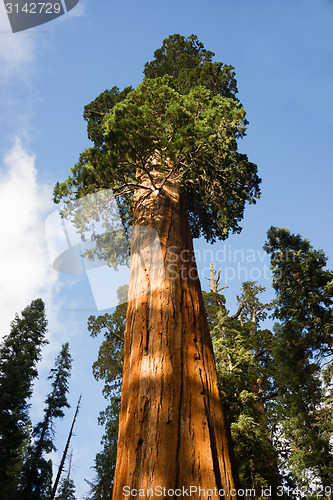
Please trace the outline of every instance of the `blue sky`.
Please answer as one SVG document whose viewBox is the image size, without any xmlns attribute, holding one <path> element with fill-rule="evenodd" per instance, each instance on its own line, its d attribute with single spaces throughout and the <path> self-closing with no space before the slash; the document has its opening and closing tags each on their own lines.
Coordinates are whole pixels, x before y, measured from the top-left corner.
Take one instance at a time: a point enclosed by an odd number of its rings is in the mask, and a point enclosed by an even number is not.
<svg viewBox="0 0 333 500">
<path fill-rule="evenodd" d="M 86 275 L 63 275 L 53 270 L 48 256 L 44 226 L 46 218 L 54 209 L 51 202 L 53 184 L 66 178 L 80 151 L 89 145 L 82 108 L 108 87 L 136 85 L 142 80 L 143 63 L 152 59 L 154 51 L 169 34 L 197 35 L 206 48 L 216 53 L 216 60 L 235 66 L 240 99 L 246 109 L 249 122 L 248 134 L 238 147 L 258 166 L 262 181 L 262 196 L 257 205 L 246 208 L 242 234 L 211 246 L 201 241 L 196 242 L 201 277 L 208 276 L 209 263 L 212 259 L 229 287 L 225 293 L 231 310 L 236 307 L 235 295 L 244 279 L 257 279 L 268 288 L 267 297 L 271 297 L 269 263 L 262 250 L 267 229 L 272 225 L 285 227 L 308 238 L 314 247 L 323 249 L 329 257 L 329 264 L 332 269 L 333 243 L 332 231 L 333 85 L 333 2 L 329 0 L 206 0 L 95 2 L 91 0 L 80 0 L 79 5 L 68 14 L 43 26 L 12 35 L 2 2 L 0 8 L 0 202 L 2 228 L 0 290 L 2 296 L 0 302 L 1 334 L 7 334 L 10 320 L 32 300 L 40 296 L 46 300 L 51 344 L 45 351 L 32 407 L 33 419 L 38 420 L 48 385 L 43 382 L 62 343 L 69 339 L 74 360 L 70 399 L 73 413 L 76 400 L 83 391 L 82 405 L 73 442 L 73 475 L 79 499 L 89 489 L 83 479 L 92 479 L 90 467 L 99 445 L 101 431 L 95 420 L 104 403 L 100 395 L 101 385 L 93 380 L 90 366 L 96 358 L 99 342 L 89 338 L 86 327 L 88 315 L 97 313 L 92 292 Z M 57 428 L 58 462 L 72 416 L 68 411 L 68 416 Z M 208 281 L 202 279 L 203 286 L 207 288 Z"/>
</svg>

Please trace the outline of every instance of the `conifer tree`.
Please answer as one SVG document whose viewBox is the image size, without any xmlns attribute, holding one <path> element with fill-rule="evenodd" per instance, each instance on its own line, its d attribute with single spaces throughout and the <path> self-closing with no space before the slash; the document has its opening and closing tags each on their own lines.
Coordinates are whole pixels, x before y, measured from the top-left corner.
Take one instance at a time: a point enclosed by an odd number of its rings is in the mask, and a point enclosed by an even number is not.
<svg viewBox="0 0 333 500">
<path fill-rule="evenodd" d="M 128 291 L 128 287 L 125 285 L 117 290 L 118 299 L 121 302 L 116 308 L 113 314 L 107 314 L 97 317 L 91 316 L 88 321 L 88 330 L 93 338 L 104 331 L 104 339 L 99 349 L 98 358 L 93 365 L 93 373 L 96 380 L 104 380 L 103 394 L 108 403 L 106 409 L 100 413 L 99 419 L 99 423 L 105 426 L 105 431 L 102 440 L 103 449 L 96 455 L 94 467 L 96 475 L 91 485 L 90 500 L 106 500 L 112 498 L 113 482 L 115 469 L 119 421 L 121 386 L 123 366 L 124 341 L 125 325 L 127 303 L 125 302 Z"/>
<path fill-rule="evenodd" d="M 261 498 L 261 489 L 269 485 L 272 489 L 272 498 L 277 498 L 277 486 L 283 482 L 278 469 L 278 456 L 273 444 L 270 416 L 266 408 L 267 404 L 275 398 L 277 393 L 274 383 L 273 335 L 268 329 L 260 330 L 260 323 L 266 316 L 271 304 L 261 302 L 258 295 L 266 290 L 254 282 L 245 282 L 242 286 L 242 293 L 238 296 L 239 308 L 232 316 L 227 309 L 225 296 L 217 292 L 225 287 L 219 287 L 220 274 L 213 270 L 211 265 L 211 292 L 203 293 L 212 336 L 222 400 L 225 404 L 227 418 L 230 424 L 242 487 L 246 489 L 255 491 L 255 498 Z"/>
<path fill-rule="evenodd" d="M 82 395 L 82 393 L 78 400 L 76 408 L 66 443 L 62 456 L 59 466 L 57 474 L 53 485 L 51 493 L 49 497 L 50 500 L 54 500 L 58 487 L 61 477 L 67 456 L 74 429 L 77 417 L 79 412 Z"/>
<path fill-rule="evenodd" d="M 70 456 L 68 469 L 67 476 L 60 481 L 60 483 L 57 496 L 56 495 L 55 500 L 76 500 L 75 493 L 75 486 L 74 482 L 70 477 L 72 465 L 72 461 L 73 451 L 72 451 Z"/>
<path fill-rule="evenodd" d="M 75 495 L 75 486 L 74 482 L 71 478 L 67 479 L 68 478 L 63 478 L 60 483 L 58 495 L 55 498 L 55 500 L 77 500 L 77 498 Z"/>
<path fill-rule="evenodd" d="M 10 333 L 4 337 L 0 349 L 0 497 L 9 500 L 18 498 L 18 489 L 20 484 L 24 453 L 22 449 L 26 449 L 29 441 L 29 399 L 32 395 L 33 381 L 37 376 L 36 364 L 41 359 L 41 349 L 47 342 L 46 337 L 47 325 L 44 302 L 40 299 L 36 299 L 22 311 L 20 318 L 17 314 L 11 325 Z"/>
<path fill-rule="evenodd" d="M 305 351 L 310 351 L 325 356 L 333 352 L 333 313 L 332 308 L 333 286 L 333 272 L 326 268 L 327 258 L 322 250 L 316 250 L 311 246 L 310 242 L 299 235 L 293 234 L 287 229 L 271 227 L 267 234 L 267 241 L 264 248 L 270 256 L 273 274 L 273 286 L 277 293 L 278 302 L 275 311 L 276 319 L 284 321 L 290 330 L 294 331 Z"/>
<path fill-rule="evenodd" d="M 55 201 L 66 198 L 69 202 L 103 188 L 114 190 L 125 227 L 132 226 L 130 282 L 126 324 L 119 436 L 113 498 L 120 499 L 124 487 L 147 490 L 161 485 L 167 489 L 185 488 L 195 485 L 204 489 L 216 488 L 213 498 L 220 498 L 217 489 L 229 497 L 231 490 L 240 487 L 230 437 L 219 397 L 213 353 L 194 256 L 192 238 L 202 235 L 209 241 L 226 238 L 230 232 L 239 232 L 246 203 L 254 203 L 259 194 L 257 167 L 238 151 L 237 139 L 245 134 L 245 111 L 236 99 L 234 75 L 221 63 L 212 63 L 213 53 L 206 51 L 195 36 L 186 39 L 177 35 L 164 42 L 162 53 L 155 54 L 154 71 L 148 74 L 148 63 L 145 80 L 110 109 L 106 109 L 104 118 L 94 112 L 97 101 L 85 117 L 97 127 L 98 141 L 81 155 L 68 180 L 56 186 Z M 163 60 L 184 67 L 180 79 L 163 68 Z M 157 273 L 153 254 L 157 240 L 161 247 L 162 263 Z M 111 238 L 98 238 L 100 256 L 104 248 L 107 257 Z M 156 76 L 156 67 L 164 76 Z M 179 84 L 185 80 L 189 85 Z"/>
<path fill-rule="evenodd" d="M 64 414 L 64 408 L 69 408 L 69 404 L 67 400 L 67 395 L 69 388 L 69 380 L 71 369 L 72 359 L 69 350 L 69 344 L 65 343 L 55 361 L 55 365 L 50 371 L 48 379 L 52 381 L 51 385 L 52 391 L 47 397 L 45 402 L 46 406 L 44 410 L 44 419 L 34 427 L 32 434 L 34 441 L 30 448 L 29 457 L 24 466 L 24 476 L 22 488 L 22 496 L 28 500 L 38 500 L 47 499 L 50 497 L 52 485 L 52 461 L 44 455 L 56 450 L 54 443 L 54 439 L 55 433 L 53 425 L 56 418 L 63 418 Z"/>
<path fill-rule="evenodd" d="M 280 404 L 278 408 L 285 438 L 288 444 L 286 452 L 286 464 L 292 471 L 300 487 L 304 487 L 310 492 L 318 480 L 323 487 L 330 486 L 333 482 L 333 453 L 331 442 L 333 432 L 332 421 L 326 418 L 332 413 L 332 401 L 327 390 L 332 384 L 332 353 L 333 311 L 332 305 L 333 291 L 333 272 L 326 268 L 327 258 L 322 250 L 315 250 L 307 239 L 291 233 L 288 229 L 271 227 L 267 234 L 268 238 L 264 248 L 270 254 L 273 274 L 273 286 L 278 294 L 274 316 L 279 322 L 276 326 L 276 343 L 275 358 L 280 369 L 277 373 L 280 390 Z"/>
</svg>

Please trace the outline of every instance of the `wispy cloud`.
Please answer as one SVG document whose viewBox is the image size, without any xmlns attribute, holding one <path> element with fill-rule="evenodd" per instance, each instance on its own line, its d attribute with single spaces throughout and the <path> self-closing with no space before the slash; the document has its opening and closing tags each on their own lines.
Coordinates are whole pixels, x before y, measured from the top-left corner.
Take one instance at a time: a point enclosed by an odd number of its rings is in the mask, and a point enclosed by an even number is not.
<svg viewBox="0 0 333 500">
<path fill-rule="evenodd" d="M 50 298 L 57 283 L 58 275 L 51 267 L 45 239 L 44 223 L 46 216 L 50 209 L 51 189 L 39 182 L 35 162 L 35 157 L 24 148 L 20 139 L 16 138 L 12 147 L 6 154 L 0 167 L 0 204 L 1 226 L 0 263 L 0 334 L 2 335 L 8 332 L 9 324 L 15 313 L 19 312 L 37 297 Z"/>
<path fill-rule="evenodd" d="M 28 80 L 33 70 L 37 52 L 36 37 L 29 31 L 13 34 L 10 25 L 3 1 L 0 3 L 0 65 L 1 69 L 0 74 L 0 83 L 7 83 L 13 78 L 25 81 Z"/>
</svg>

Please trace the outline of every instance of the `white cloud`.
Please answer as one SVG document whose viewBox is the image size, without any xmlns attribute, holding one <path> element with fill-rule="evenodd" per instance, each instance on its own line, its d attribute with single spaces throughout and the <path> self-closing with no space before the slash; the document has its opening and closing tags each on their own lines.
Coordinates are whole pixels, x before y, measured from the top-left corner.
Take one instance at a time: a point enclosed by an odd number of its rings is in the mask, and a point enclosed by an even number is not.
<svg viewBox="0 0 333 500">
<path fill-rule="evenodd" d="M 45 239 L 44 222 L 50 208 L 51 189 L 39 182 L 35 164 L 35 157 L 26 151 L 18 137 L 10 150 L 6 155 L 0 168 L 0 205 L 1 227 L 0 262 L 0 336 L 8 333 L 9 325 L 15 314 L 25 308 L 34 298 L 41 297 L 45 300 L 50 300 L 57 284 L 58 275 L 51 267 Z"/>
<path fill-rule="evenodd" d="M 8 17 L 6 13 L 5 7 L 3 2 L 0 2 L 0 64 L 1 68 L 0 77 L 0 82 L 5 83 L 3 82 L 9 83 L 9 80 L 13 78 L 18 78 L 24 81 L 28 81 L 32 71 L 34 70 L 34 65 L 36 58 L 37 47 L 36 42 L 36 38 L 31 31 L 25 31 L 21 33 L 12 33 Z"/>
<path fill-rule="evenodd" d="M 12 33 L 11 27 L 9 22 L 4 3 L 0 1 L 0 83 L 12 84 L 14 79 L 30 85 L 32 75 L 37 69 L 37 56 L 45 50 L 45 45 L 52 48 L 52 40 L 43 38 L 43 42 L 41 45 L 40 35 L 41 31 L 37 28 L 33 28 L 16 33 Z M 61 23 L 73 18 L 82 17 L 86 17 L 86 4 L 85 0 L 80 0 L 80 2 L 72 9 L 56 20 L 52 21 L 42 26 L 42 32 L 48 31 L 52 32 L 52 25 L 55 26 L 57 21 Z"/>
</svg>

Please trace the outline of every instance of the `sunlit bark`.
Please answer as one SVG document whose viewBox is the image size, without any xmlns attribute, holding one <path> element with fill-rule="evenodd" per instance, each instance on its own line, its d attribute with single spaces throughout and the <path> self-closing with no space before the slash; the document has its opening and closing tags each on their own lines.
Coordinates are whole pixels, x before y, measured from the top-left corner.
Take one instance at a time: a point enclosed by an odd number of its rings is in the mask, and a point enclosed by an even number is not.
<svg viewBox="0 0 333 500">
<path fill-rule="evenodd" d="M 231 489 L 238 489 L 238 480 L 229 433 L 221 406 L 212 347 L 193 250 L 192 240 L 186 210 L 179 183 L 171 176 L 160 191 L 155 189 L 158 184 L 158 173 L 154 172 L 149 178 L 146 173 L 140 177 L 140 184 L 153 189 L 138 189 L 134 196 L 134 226 L 138 228 L 133 231 L 129 295 L 126 323 L 124 364 L 117 460 L 113 494 L 113 500 L 123 499 L 124 490 L 164 488 L 168 490 L 195 487 L 213 491 L 212 499 L 221 498 L 217 490 L 225 490 L 227 498 Z M 158 235 L 161 253 L 156 248 L 154 233 Z M 204 498 L 203 494 L 192 493 L 192 499 Z M 176 498 L 167 494 L 163 498 Z M 151 494 L 139 498 L 151 498 Z"/>
</svg>

